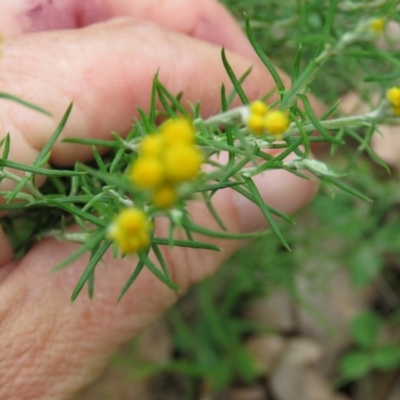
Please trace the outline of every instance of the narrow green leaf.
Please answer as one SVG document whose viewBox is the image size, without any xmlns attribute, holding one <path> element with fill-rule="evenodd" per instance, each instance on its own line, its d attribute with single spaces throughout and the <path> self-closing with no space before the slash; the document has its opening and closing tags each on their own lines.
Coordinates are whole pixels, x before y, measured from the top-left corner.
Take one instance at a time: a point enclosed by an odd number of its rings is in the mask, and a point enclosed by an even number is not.
<svg viewBox="0 0 400 400">
<path fill-rule="evenodd" d="M 88 280 L 88 296 L 90 300 L 92 300 L 94 295 L 94 271 L 89 275 Z"/>
<path fill-rule="evenodd" d="M 225 50 L 223 47 L 221 54 L 223 64 L 228 75 L 233 85 L 235 90 L 243 104 L 249 104 L 249 101 L 245 93 L 242 88 L 240 83 L 235 74 L 228 61 L 226 57 Z"/>
<path fill-rule="evenodd" d="M 222 84 L 221 87 L 220 91 L 221 103 L 221 108 L 223 112 L 224 112 L 228 111 L 229 107 L 226 96 L 226 91 L 225 84 Z"/>
<path fill-rule="evenodd" d="M 27 208 L 25 207 L 29 207 L 30 204 L 26 202 L 17 202 L 19 203 L 7 204 L 0 204 L 0 210 L 3 211 L 12 211 L 23 210 Z M 15 198 L 19 199 L 19 195 Z M 2 193 L 1 195 L 3 195 Z M 8 195 L 8 192 L 7 193 Z"/>
<path fill-rule="evenodd" d="M 102 172 L 83 164 L 78 163 L 79 167 L 83 170 L 103 181 L 109 185 L 118 187 L 131 194 L 135 195 L 136 192 L 131 183 L 126 178 L 112 174 L 111 172 L 106 174 L 102 173 Z"/>
<path fill-rule="evenodd" d="M 103 198 L 106 197 L 106 193 L 102 192 L 94 196 L 90 195 L 86 196 L 90 198 L 90 200 L 88 200 L 82 209 L 82 212 L 87 212 L 95 205 L 102 201 Z"/>
<path fill-rule="evenodd" d="M 290 251 L 290 247 L 284 238 L 280 230 L 278 225 L 275 220 L 272 216 L 269 208 L 264 201 L 260 193 L 251 178 L 243 176 L 246 182 L 248 187 L 261 211 L 268 222 L 271 229 L 272 229 L 283 245 L 284 247 Z"/>
<path fill-rule="evenodd" d="M 379 165 L 386 170 L 386 172 L 390 174 L 390 169 L 388 165 L 375 153 L 369 145 L 369 143 L 374 132 L 375 132 L 376 126 L 374 123 L 371 123 L 365 136 L 365 138 L 361 138 L 356 132 L 350 129 L 346 129 L 347 134 L 360 143 L 358 150 L 359 152 L 366 151 L 370 158 L 376 162 Z"/>
<path fill-rule="evenodd" d="M 324 120 L 325 120 L 336 111 L 340 104 L 341 100 L 342 99 L 339 99 L 322 115 L 320 119 L 323 121 Z"/>
<path fill-rule="evenodd" d="M 336 140 L 337 139 L 341 141 L 346 131 L 346 129 L 345 127 L 341 127 L 336 136 Z M 330 155 L 333 156 L 338 148 L 338 145 L 334 143 L 331 146 L 330 151 Z"/>
<path fill-rule="evenodd" d="M 217 223 L 222 230 L 227 231 L 227 229 L 225 225 L 220 217 L 218 213 L 215 209 L 212 203 L 211 199 L 207 199 L 207 197 L 206 193 L 202 193 L 203 195 L 203 199 L 209 211 L 213 218 Z"/>
<path fill-rule="evenodd" d="M 291 81 L 292 86 L 293 84 L 297 79 L 299 75 L 301 61 L 302 53 L 302 46 L 300 42 L 298 49 L 295 59 L 294 65 L 292 70 Z"/>
<path fill-rule="evenodd" d="M 266 55 L 262 48 L 256 41 L 251 29 L 249 20 L 247 15 L 245 15 L 245 21 L 246 33 L 251 44 L 260 59 L 269 71 L 277 86 L 278 90 L 282 93 L 285 91 L 285 87 L 281 78 L 279 74 L 273 64 Z"/>
<path fill-rule="evenodd" d="M 319 119 L 316 117 L 309 101 L 306 95 L 301 94 L 297 94 L 301 100 L 303 104 L 308 117 L 313 125 L 314 125 L 321 135 L 323 136 L 329 141 L 333 143 L 339 144 L 343 144 L 342 142 L 337 140 L 334 136 L 330 135 L 326 129 L 321 123 Z"/>
<path fill-rule="evenodd" d="M 311 74 L 318 68 L 318 64 L 312 59 L 307 65 L 304 70 L 300 73 L 297 79 L 292 86 L 291 89 L 286 92 L 283 96 L 281 102 L 281 109 L 286 109 L 289 104 L 293 100 L 291 99 L 296 97 L 306 84 Z"/>
<path fill-rule="evenodd" d="M 157 94 L 161 104 L 165 111 L 169 117 L 173 117 L 175 116 L 175 112 L 174 111 L 168 102 L 168 101 L 162 89 L 162 86 L 159 81 L 157 81 L 156 86 Z"/>
<path fill-rule="evenodd" d="M 151 93 L 151 97 L 149 111 L 149 119 L 153 125 L 155 123 L 157 107 L 157 86 L 159 71 L 157 71 L 153 79 Z"/>
<path fill-rule="evenodd" d="M 98 244 L 105 236 L 106 232 L 105 230 L 98 230 L 95 234 L 91 236 L 88 240 L 69 256 L 61 262 L 55 266 L 52 270 L 52 272 L 57 272 L 63 269 L 75 261 Z"/>
<path fill-rule="evenodd" d="M 238 80 L 240 86 L 242 87 L 242 86 L 244 82 L 251 72 L 252 71 L 252 67 L 250 67 Z M 236 93 L 236 91 L 235 90 L 231 90 L 231 91 L 227 97 L 226 101 L 228 105 L 231 105 L 235 97 Z"/>
<path fill-rule="evenodd" d="M 372 200 L 365 196 L 361 193 L 355 189 L 340 181 L 334 178 L 328 177 L 320 177 L 320 181 L 331 184 L 335 186 L 336 186 L 344 191 L 349 193 L 356 197 L 368 202 L 372 202 Z"/>
<path fill-rule="evenodd" d="M 174 246 L 174 241 L 175 243 L 174 236 L 176 226 L 174 222 L 171 219 L 170 222 L 168 232 L 168 244 L 170 248 L 173 248 Z"/>
<path fill-rule="evenodd" d="M 192 232 L 185 227 L 183 227 L 184 230 L 186 234 L 188 240 L 191 241 L 195 241 L 193 236 Z"/>
<path fill-rule="evenodd" d="M 96 146 L 106 147 L 109 148 L 116 149 L 121 147 L 121 144 L 114 140 L 89 139 L 83 138 L 64 138 L 63 140 L 62 138 L 62 143 L 74 143 L 83 145 Z"/>
<path fill-rule="evenodd" d="M 57 194 L 56 196 L 61 196 L 59 197 L 65 198 L 67 197 L 66 186 L 65 182 L 61 179 L 58 177 L 51 177 L 50 176 L 49 181 L 54 185 L 55 191 Z M 33 181 L 32 184 L 34 184 Z"/>
<path fill-rule="evenodd" d="M 302 138 L 292 138 L 288 137 L 284 139 L 289 143 L 291 143 L 289 146 L 286 145 L 284 146 L 285 150 L 284 150 L 274 157 L 265 163 L 265 169 L 272 168 L 274 168 L 274 164 L 275 164 L 279 161 L 283 161 L 288 155 L 295 151 L 298 147 L 302 145 Z M 292 139 L 294 140 L 291 142 L 291 138 Z"/>
<path fill-rule="evenodd" d="M 181 290 L 180 289 L 178 285 L 177 285 L 167 276 L 151 261 L 145 252 L 139 252 L 138 255 L 139 258 L 148 269 L 162 282 L 171 289 L 177 291 Z"/>
<path fill-rule="evenodd" d="M 71 103 L 68 107 L 61 120 L 59 124 L 54 132 L 44 146 L 37 157 L 33 164 L 35 166 L 36 166 L 41 163 L 42 159 L 48 155 L 55 143 L 58 139 L 64 129 L 65 126 L 69 118 L 70 114 L 72 110 L 73 104 Z"/>
<path fill-rule="evenodd" d="M 75 301 L 77 297 L 81 291 L 83 287 L 93 273 L 96 267 L 109 247 L 112 245 L 112 240 L 106 239 L 101 243 L 96 252 L 92 255 L 90 260 L 88 264 L 75 287 L 71 296 L 71 302 Z"/>
<path fill-rule="evenodd" d="M 1 158 L 0 157 L 0 162 L 4 160 L 7 160 L 9 155 L 10 149 L 10 135 L 9 133 L 2 139 L 0 147 L 4 146 L 3 150 L 3 154 Z M 0 163 L 0 170 L 1 172 L 4 168 L 4 165 L 1 165 Z"/>
<path fill-rule="evenodd" d="M 183 223 L 185 227 L 191 231 L 207 236 L 216 238 L 231 239 L 250 239 L 262 236 L 269 233 L 269 230 L 259 232 L 249 233 L 235 233 L 215 231 L 198 225 L 188 219 L 186 219 Z"/>
<path fill-rule="evenodd" d="M 171 242 L 169 238 L 162 238 L 154 237 L 153 239 L 153 243 L 159 245 L 166 245 L 172 247 L 182 247 L 198 249 L 202 249 L 216 251 L 221 251 L 221 249 L 215 245 L 204 242 L 189 240 L 181 240 L 175 239 L 173 238 Z"/>
<path fill-rule="evenodd" d="M 335 15 L 337 0 L 330 0 L 329 3 L 329 7 L 324 26 L 323 31 L 328 37 L 331 37 L 332 33 L 332 28 Z"/>
<path fill-rule="evenodd" d="M 229 181 L 227 182 L 221 182 L 219 183 L 206 185 L 196 189 L 197 192 L 203 192 L 212 191 L 216 191 L 221 189 L 228 188 L 240 185 L 244 182 L 239 181 L 235 182 L 231 182 Z"/>
<path fill-rule="evenodd" d="M 81 172 L 64 170 L 58 170 L 54 169 L 31 166 L 20 163 L 6 159 L 0 158 L 0 167 L 4 168 L 5 167 L 16 169 L 22 171 L 28 172 L 32 174 L 37 174 L 50 177 L 50 176 L 61 177 L 70 177 L 83 175 L 87 174 L 85 172 Z"/>
<path fill-rule="evenodd" d="M 135 126 L 138 130 L 140 129 L 143 133 L 147 134 L 147 132 L 151 132 L 153 129 L 153 127 L 149 120 L 149 119 L 146 113 L 141 107 L 137 106 L 136 108 L 139 114 L 140 118 L 140 119 L 135 121 Z"/>
<path fill-rule="evenodd" d="M 178 111 L 184 116 L 188 118 L 190 117 L 187 111 L 183 106 L 179 100 L 163 85 L 158 80 L 157 82 L 157 90 L 159 90 L 158 94 L 159 93 L 162 92 L 166 99 L 168 99 L 170 103 L 174 109 L 174 114 Z M 181 94 L 177 96 L 181 97 Z"/>
<path fill-rule="evenodd" d="M 84 212 L 78 208 L 71 204 L 64 204 L 62 201 L 58 202 L 57 199 L 49 199 L 48 204 L 50 205 L 52 204 L 66 211 L 76 218 L 79 217 L 98 226 L 102 227 L 106 227 L 107 223 L 103 220 L 87 212 Z"/>
<path fill-rule="evenodd" d="M 225 132 L 226 142 L 228 146 L 233 147 L 234 147 L 234 141 L 233 137 L 232 128 L 228 125 L 226 126 L 225 127 Z M 228 110 L 228 104 L 225 93 L 225 86 L 226 85 L 222 84 L 221 89 L 221 97 L 222 111 L 224 112 Z M 235 153 L 233 152 L 229 152 L 228 159 L 228 163 L 229 165 L 233 165 L 235 161 Z"/>
<path fill-rule="evenodd" d="M 230 168 L 226 169 L 225 173 L 219 181 L 219 184 L 222 185 L 226 183 L 230 183 L 229 180 L 230 179 L 236 174 L 240 171 L 241 171 L 244 166 L 249 163 L 251 158 L 247 156 L 240 161 L 235 165 Z M 211 199 L 214 195 L 217 192 L 218 188 L 216 188 L 209 194 L 209 199 Z M 238 185 L 234 185 L 230 187 L 237 186 Z"/>
<path fill-rule="evenodd" d="M 119 303 L 128 290 L 137 278 L 142 270 L 143 270 L 144 265 L 143 261 L 139 259 L 137 264 L 133 272 L 130 276 L 127 281 L 124 285 L 119 295 L 117 302 Z"/>
<path fill-rule="evenodd" d="M 40 107 L 34 104 L 24 100 L 18 97 L 8 94 L 9 93 L 0 92 L 0 99 L 4 99 L 13 101 L 14 102 L 18 103 L 24 106 L 39 112 L 51 117 L 52 115 L 51 113 Z"/>
<path fill-rule="evenodd" d="M 163 255 L 159 248 L 159 247 L 152 239 L 152 245 L 151 247 L 159 263 L 164 274 L 169 278 L 170 278 L 170 276 L 167 264 L 166 263 Z"/>
<path fill-rule="evenodd" d="M 299 130 L 303 141 L 304 151 L 304 158 L 308 158 L 310 153 L 310 144 L 309 137 L 308 133 L 304 130 L 303 125 L 297 119 L 293 113 L 289 110 L 290 115 L 292 118 L 292 119 L 296 125 Z"/>
<path fill-rule="evenodd" d="M 72 102 L 67 109 L 63 117 L 55 131 L 46 143 L 42 149 L 39 153 L 33 164 L 34 167 L 41 165 L 44 159 L 49 157 L 49 153 L 51 149 L 60 135 L 63 130 L 71 112 L 72 108 Z M 7 198 L 7 202 L 10 203 L 14 200 L 19 192 L 23 189 L 26 184 L 28 180 L 33 177 L 29 171 L 24 178 L 22 178 Z"/>
<path fill-rule="evenodd" d="M 104 163 L 104 162 L 97 149 L 95 146 L 92 146 L 92 150 L 94 158 L 100 171 L 104 174 L 108 174 L 107 168 Z"/>
<path fill-rule="evenodd" d="M 396 72 L 388 74 L 384 74 L 372 75 L 366 77 L 363 81 L 366 82 L 379 82 L 389 80 L 394 80 L 400 78 L 400 72 L 397 72 L 396 70 Z"/>
<path fill-rule="evenodd" d="M 282 219 L 291 224 L 295 224 L 294 220 L 287 215 L 280 211 L 272 207 L 269 207 L 270 212 L 275 215 Z M 254 203 L 257 204 L 257 203 L 252 194 L 248 193 L 247 189 L 245 189 L 241 186 L 238 186 L 233 189 Z M 294 173 L 293 171 L 290 172 Z"/>
<path fill-rule="evenodd" d="M 70 181 L 71 185 L 69 196 L 75 196 L 78 191 L 79 187 L 79 178 L 76 176 L 72 177 L 71 177 Z M 77 170 L 77 168 L 75 165 L 75 170 Z"/>
<path fill-rule="evenodd" d="M 307 44 L 321 43 L 324 44 L 329 43 L 333 44 L 337 41 L 333 37 L 328 35 L 320 34 L 316 33 L 318 34 L 313 34 L 305 35 L 295 38 L 291 39 L 296 43 Z"/>
</svg>

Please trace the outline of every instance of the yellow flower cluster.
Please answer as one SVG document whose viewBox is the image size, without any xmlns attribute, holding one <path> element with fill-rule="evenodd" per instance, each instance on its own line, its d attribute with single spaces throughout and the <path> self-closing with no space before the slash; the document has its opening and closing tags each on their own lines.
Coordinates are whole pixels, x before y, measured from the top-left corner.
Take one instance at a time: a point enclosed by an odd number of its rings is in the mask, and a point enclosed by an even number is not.
<svg viewBox="0 0 400 400">
<path fill-rule="evenodd" d="M 150 237 L 151 223 L 147 220 L 147 216 L 144 211 L 134 208 L 127 208 L 120 212 L 113 223 L 109 228 L 108 237 L 114 240 L 118 245 L 122 252 L 128 254 L 135 253 L 148 247 L 150 243 Z"/>
<path fill-rule="evenodd" d="M 277 137 L 280 138 L 283 133 L 287 130 L 290 122 L 287 113 L 283 111 L 277 110 L 269 110 L 267 105 L 261 101 L 258 100 L 250 104 L 249 108 L 250 114 L 246 122 L 248 127 L 254 134 L 259 135 L 265 132 Z"/>
<path fill-rule="evenodd" d="M 204 158 L 195 144 L 195 133 L 193 125 L 183 117 L 169 120 L 161 126 L 158 132 L 146 136 L 140 143 L 137 159 L 132 163 L 129 173 L 129 178 L 136 187 L 147 191 L 150 195 L 152 204 L 160 208 L 168 208 L 174 205 L 178 199 L 178 189 L 181 184 L 189 181 L 198 175 Z M 148 220 L 147 214 L 142 210 L 131 207 L 120 212 L 108 230 L 108 237 L 116 242 L 123 253 L 130 254 L 146 249 L 150 244 L 150 232 L 153 226 Z"/>
<path fill-rule="evenodd" d="M 391 103 L 393 112 L 396 115 L 400 115 L 400 87 L 392 87 L 392 88 L 388 90 L 386 96 L 390 103 Z"/>
<path fill-rule="evenodd" d="M 182 118 L 177 118 L 169 120 L 161 126 L 158 132 L 149 135 L 144 138 L 140 145 L 138 158 L 133 162 L 129 174 L 130 180 L 139 188 L 150 191 L 152 204 L 160 208 L 168 208 L 174 205 L 178 199 L 177 189 L 180 184 L 191 180 L 199 174 L 203 160 L 203 156 L 195 144 L 195 133 L 193 125 L 186 119 Z"/>
</svg>

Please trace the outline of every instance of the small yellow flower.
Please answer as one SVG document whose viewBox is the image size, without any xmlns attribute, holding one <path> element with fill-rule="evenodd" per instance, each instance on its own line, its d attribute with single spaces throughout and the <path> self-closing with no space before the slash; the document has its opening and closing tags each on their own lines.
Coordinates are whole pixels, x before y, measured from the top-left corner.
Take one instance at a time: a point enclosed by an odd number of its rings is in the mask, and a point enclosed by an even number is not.
<svg viewBox="0 0 400 400">
<path fill-rule="evenodd" d="M 398 87 L 393 87 L 387 91 L 386 96 L 389 101 L 393 107 L 397 108 L 400 107 L 400 88 Z"/>
<path fill-rule="evenodd" d="M 249 107 L 251 115 L 252 114 L 257 114 L 261 116 L 265 115 L 268 110 L 268 106 L 263 102 L 261 100 L 257 100 L 257 101 L 252 102 Z"/>
<path fill-rule="evenodd" d="M 255 113 L 251 113 L 247 120 L 247 125 L 250 131 L 257 135 L 261 134 L 264 130 L 264 120 L 263 116 L 260 115 Z"/>
<path fill-rule="evenodd" d="M 393 112 L 396 115 L 400 115 L 400 88 L 398 87 L 393 87 L 387 91 L 386 96 L 390 103 L 391 103 Z"/>
<path fill-rule="evenodd" d="M 164 159 L 165 173 L 168 180 L 178 183 L 188 181 L 195 177 L 199 173 L 201 165 L 203 161 L 203 157 L 199 150 L 195 147 L 190 145 L 176 145 L 168 148 L 165 154 Z"/>
<path fill-rule="evenodd" d="M 156 189 L 153 194 L 152 198 L 152 202 L 156 207 L 164 209 L 172 207 L 176 202 L 178 198 L 176 191 L 172 186 L 168 185 L 164 185 Z"/>
<path fill-rule="evenodd" d="M 169 145 L 182 144 L 193 144 L 195 139 L 195 131 L 193 125 L 187 119 L 183 118 L 175 118 L 169 120 L 163 124 L 160 128 L 160 133 L 164 140 L 165 144 Z"/>
<path fill-rule="evenodd" d="M 385 25 L 385 21 L 384 20 L 380 18 L 375 18 L 377 19 L 372 20 L 370 24 L 370 27 L 372 31 L 378 34 L 382 33 L 383 30 Z"/>
<path fill-rule="evenodd" d="M 151 224 L 147 219 L 145 212 L 141 210 L 133 208 L 128 208 L 121 211 L 109 229 L 108 233 L 108 237 L 112 239 L 116 242 L 123 253 L 131 254 L 143 250 L 149 246 L 150 242 L 150 236 Z"/>
<path fill-rule="evenodd" d="M 277 110 L 268 112 L 264 118 L 264 129 L 270 134 L 279 136 L 287 130 L 289 125 L 289 119 L 286 113 L 282 111 Z"/>
<path fill-rule="evenodd" d="M 150 134 L 142 139 L 139 149 L 140 154 L 144 156 L 150 156 L 157 157 L 161 155 L 163 148 L 163 140 L 161 136 L 157 134 Z"/>
<path fill-rule="evenodd" d="M 161 160 L 155 157 L 147 156 L 143 156 L 145 157 L 140 157 L 133 162 L 129 176 L 131 180 L 137 187 L 145 189 L 150 189 L 154 188 L 158 186 L 163 182 L 165 175 L 163 169 L 164 169 Z"/>
</svg>

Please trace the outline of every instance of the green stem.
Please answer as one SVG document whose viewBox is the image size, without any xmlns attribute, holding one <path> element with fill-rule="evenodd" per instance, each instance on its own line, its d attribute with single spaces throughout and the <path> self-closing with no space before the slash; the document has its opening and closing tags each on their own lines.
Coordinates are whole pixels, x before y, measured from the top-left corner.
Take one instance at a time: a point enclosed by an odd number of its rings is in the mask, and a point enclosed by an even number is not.
<svg viewBox="0 0 400 400">
<path fill-rule="evenodd" d="M 207 126 L 209 126 L 215 124 L 219 124 L 230 123 L 234 120 L 240 118 L 242 118 L 244 114 L 246 111 L 247 107 L 241 106 L 216 115 L 209 118 L 205 120 L 198 118 L 193 121 L 194 125 L 201 123 Z"/>
<path fill-rule="evenodd" d="M 327 129 L 335 130 L 339 129 L 343 127 L 356 127 L 366 125 L 368 125 L 372 122 L 377 123 L 381 123 L 386 121 L 388 116 L 385 112 L 385 103 L 377 109 L 365 114 L 356 115 L 329 120 L 321 121 L 320 122 L 323 127 Z M 292 128 L 284 134 L 285 137 L 294 135 L 300 132 L 298 128 Z M 315 130 L 315 126 L 312 124 L 303 125 L 303 129 L 307 132 L 311 132 Z"/>
</svg>

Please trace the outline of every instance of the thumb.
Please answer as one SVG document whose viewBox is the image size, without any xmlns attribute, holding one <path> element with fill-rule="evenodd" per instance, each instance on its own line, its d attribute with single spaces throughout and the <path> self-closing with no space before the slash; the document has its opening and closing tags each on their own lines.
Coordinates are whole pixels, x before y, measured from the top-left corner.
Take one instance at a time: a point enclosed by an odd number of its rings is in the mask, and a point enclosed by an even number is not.
<svg viewBox="0 0 400 400">
<path fill-rule="evenodd" d="M 10 159 L 24 163 L 31 162 L 47 141 L 70 102 L 74 101 L 74 108 L 63 133 L 63 137 L 109 138 L 112 130 L 122 134 L 128 132 L 137 113 L 136 106 L 149 109 L 152 81 L 155 73 L 159 71 L 160 79 L 173 94 L 184 92 L 183 104 L 196 103 L 201 100 L 203 116 L 215 113 L 220 109 L 219 90 L 223 82 L 229 91 L 232 86 L 221 61 L 219 47 L 160 27 L 152 23 L 130 18 L 124 18 L 72 31 L 55 31 L 22 36 L 5 41 L 0 62 L 0 80 L 3 84 L 2 90 L 29 100 L 52 112 L 56 118 L 51 119 L 11 103 L 4 103 L 3 112 L 4 116 L 0 121 L 0 138 L 7 132 L 11 132 L 11 142 Z M 244 89 L 250 98 L 258 98 L 275 86 L 267 70 L 259 61 L 228 52 L 228 57 L 236 74 L 240 76 L 252 66 L 252 72 L 244 84 Z M 76 160 L 86 161 L 92 157 L 91 148 L 66 143 L 54 145 L 51 162 L 60 165 L 73 164 Z"/>
</svg>

